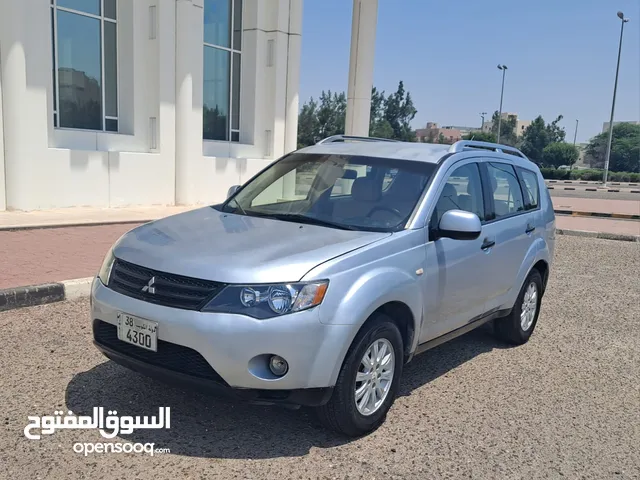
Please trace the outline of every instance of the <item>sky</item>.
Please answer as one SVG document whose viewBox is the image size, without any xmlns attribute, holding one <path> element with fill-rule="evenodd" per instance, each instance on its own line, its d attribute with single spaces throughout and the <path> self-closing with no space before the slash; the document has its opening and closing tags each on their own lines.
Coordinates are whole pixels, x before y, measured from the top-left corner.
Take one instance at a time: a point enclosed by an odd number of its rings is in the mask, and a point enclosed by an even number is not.
<svg viewBox="0 0 640 480">
<path fill-rule="evenodd" d="M 499 63 L 507 65 L 503 106 L 503 111 L 517 113 L 520 119 L 530 120 L 541 114 L 548 123 L 561 114 L 564 118 L 561 124 L 567 131 L 566 141 L 572 141 L 578 119 L 577 142 L 585 142 L 600 132 L 610 116 L 621 22 L 615 13 L 620 9 L 630 20 L 625 26 L 614 121 L 640 121 L 640 0 L 539 0 L 528 2 L 520 0 L 379 0 L 374 77 L 374 86 L 389 93 L 395 91 L 401 79 L 411 94 L 418 113 L 413 122 L 413 127 L 422 128 L 428 120 L 444 125 L 481 126 L 480 112 L 489 112 L 488 117 L 499 108 L 502 72 L 496 68 Z M 347 90 L 353 0 L 304 0 L 300 97 L 301 104 L 327 90 L 342 92 Z"/>
</svg>

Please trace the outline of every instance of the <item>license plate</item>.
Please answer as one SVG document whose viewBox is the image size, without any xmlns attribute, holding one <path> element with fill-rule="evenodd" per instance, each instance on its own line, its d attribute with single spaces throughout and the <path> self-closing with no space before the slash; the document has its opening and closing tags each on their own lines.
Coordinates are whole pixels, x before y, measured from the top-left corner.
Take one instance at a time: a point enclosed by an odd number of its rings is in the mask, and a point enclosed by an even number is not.
<svg viewBox="0 0 640 480">
<path fill-rule="evenodd" d="M 157 323 L 124 313 L 117 314 L 118 322 L 118 339 L 136 346 L 153 351 L 157 351 Z"/>
</svg>

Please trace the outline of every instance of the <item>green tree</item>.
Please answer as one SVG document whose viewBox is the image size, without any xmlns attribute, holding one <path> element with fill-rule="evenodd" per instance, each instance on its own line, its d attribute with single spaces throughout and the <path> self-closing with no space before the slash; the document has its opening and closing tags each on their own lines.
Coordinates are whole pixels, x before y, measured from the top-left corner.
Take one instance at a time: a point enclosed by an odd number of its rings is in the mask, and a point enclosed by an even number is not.
<svg viewBox="0 0 640 480">
<path fill-rule="evenodd" d="M 561 166 L 571 166 L 579 159 L 579 151 L 574 145 L 563 142 L 554 142 L 549 144 L 543 149 L 542 158 L 542 162 L 544 166 L 557 168 Z"/>
<path fill-rule="evenodd" d="M 517 121 L 515 116 L 509 116 L 504 118 L 503 116 L 500 127 L 500 143 L 512 146 L 515 146 L 517 141 L 516 128 L 516 123 Z M 498 111 L 495 111 L 492 117 L 491 134 L 492 132 L 497 139 L 498 125 L 500 116 Z"/>
<path fill-rule="evenodd" d="M 312 97 L 309 102 L 304 104 L 303 105 L 298 118 L 298 138 L 297 140 L 298 148 L 315 144 L 320 140 L 319 135 L 319 123 L 317 113 L 318 104 Z"/>
<path fill-rule="evenodd" d="M 524 154 L 528 156 L 533 161 L 539 164 L 543 163 L 543 150 L 550 144 L 563 142 L 565 138 L 566 132 L 557 124 L 563 119 L 562 115 L 559 115 L 553 122 L 546 124 L 542 116 L 538 116 L 525 130 L 523 136 L 520 148 Z"/>
<path fill-rule="evenodd" d="M 410 93 L 405 91 L 403 82 L 400 81 L 396 92 L 388 96 L 385 101 L 384 110 L 384 118 L 390 125 L 394 132 L 394 139 L 405 141 L 416 141 L 415 131 L 411 128 L 410 123 L 416 115 L 417 111 L 414 107 Z"/>
<path fill-rule="evenodd" d="M 563 119 L 563 115 L 559 115 L 556 119 L 549 124 L 546 125 L 546 129 L 548 134 L 549 141 L 552 143 L 564 142 L 566 135 L 564 128 L 558 126 L 558 123 Z"/>
<path fill-rule="evenodd" d="M 372 90 L 370 114 L 370 121 L 369 136 L 381 138 L 394 138 L 395 133 L 391 125 L 385 118 L 385 110 L 386 100 L 385 93 L 377 90 L 374 86 Z"/>
<path fill-rule="evenodd" d="M 612 144 L 610 157 L 609 170 L 614 171 L 640 172 L 640 125 L 635 125 L 627 123 L 620 123 L 613 126 Z M 604 166 L 608 136 L 608 131 L 597 135 L 591 139 L 585 150 L 585 155 L 591 159 L 591 166 L 599 168 L 603 168 Z"/>
<path fill-rule="evenodd" d="M 462 137 L 465 140 L 472 140 L 492 143 L 496 143 L 496 136 L 491 132 L 474 131 Z"/>
<path fill-rule="evenodd" d="M 377 137 L 396 139 L 406 141 L 416 141 L 415 131 L 411 128 L 410 124 L 417 112 L 414 106 L 409 92 L 405 92 L 403 82 L 400 82 L 397 91 L 389 96 L 373 87 L 372 92 L 369 135 Z M 322 139 L 332 135 L 343 134 L 345 130 L 346 97 L 344 93 L 323 92 L 317 101 L 312 98 L 302 105 L 299 115 L 298 126 L 298 148 L 314 144 Z"/>
<path fill-rule="evenodd" d="M 322 91 L 320 98 L 320 103 L 317 110 L 318 128 L 318 133 L 319 139 L 325 138 L 333 135 L 345 133 L 345 124 L 346 106 L 347 102 L 345 93 L 331 93 L 331 91 L 326 92 Z"/>
<path fill-rule="evenodd" d="M 438 137 L 437 142 L 439 144 L 446 144 L 447 142 L 447 141 L 443 133 L 440 133 Z"/>
</svg>

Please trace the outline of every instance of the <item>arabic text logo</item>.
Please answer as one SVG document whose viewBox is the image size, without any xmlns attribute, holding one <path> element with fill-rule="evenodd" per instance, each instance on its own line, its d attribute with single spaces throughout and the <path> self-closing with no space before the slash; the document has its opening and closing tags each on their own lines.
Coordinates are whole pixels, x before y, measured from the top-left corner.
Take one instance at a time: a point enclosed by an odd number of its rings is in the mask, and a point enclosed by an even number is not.
<svg viewBox="0 0 640 480">
<path fill-rule="evenodd" d="M 154 416 L 148 417 L 117 416 L 117 411 L 107 411 L 108 417 L 104 417 L 104 407 L 93 407 L 93 416 L 83 416 L 77 417 L 69 410 L 67 416 L 62 417 L 63 411 L 55 411 L 53 416 L 45 416 L 41 417 L 33 416 L 28 417 L 29 423 L 24 429 L 24 434 L 28 439 L 41 439 L 41 434 L 46 435 L 53 434 L 56 430 L 65 429 L 99 429 L 101 436 L 110 439 L 120 434 L 130 434 L 135 429 L 153 429 L 170 428 L 170 407 L 160 407 L 158 417 Z M 40 433 L 30 433 L 33 428 L 40 429 Z"/>
</svg>

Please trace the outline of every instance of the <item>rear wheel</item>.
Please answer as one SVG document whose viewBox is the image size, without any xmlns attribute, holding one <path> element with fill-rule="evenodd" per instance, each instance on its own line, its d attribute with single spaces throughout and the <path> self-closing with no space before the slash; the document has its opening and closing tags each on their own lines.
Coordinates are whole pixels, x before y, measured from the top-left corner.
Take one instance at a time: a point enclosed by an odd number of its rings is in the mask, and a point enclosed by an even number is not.
<svg viewBox="0 0 640 480">
<path fill-rule="evenodd" d="M 522 287 L 518 297 L 510 315 L 495 320 L 494 325 L 496 335 L 501 339 L 511 344 L 518 345 L 526 343 L 529 339 L 536 325 L 539 313 L 542 294 L 542 277 L 537 269 L 533 269 L 529 274 Z"/>
<path fill-rule="evenodd" d="M 387 315 L 376 313 L 357 335 L 344 361 L 331 398 L 328 403 L 316 409 L 320 420 L 329 428 L 339 433 L 352 437 L 364 435 L 378 428 L 384 421 L 395 399 L 403 365 L 403 344 L 401 335 L 397 327 Z"/>
</svg>

